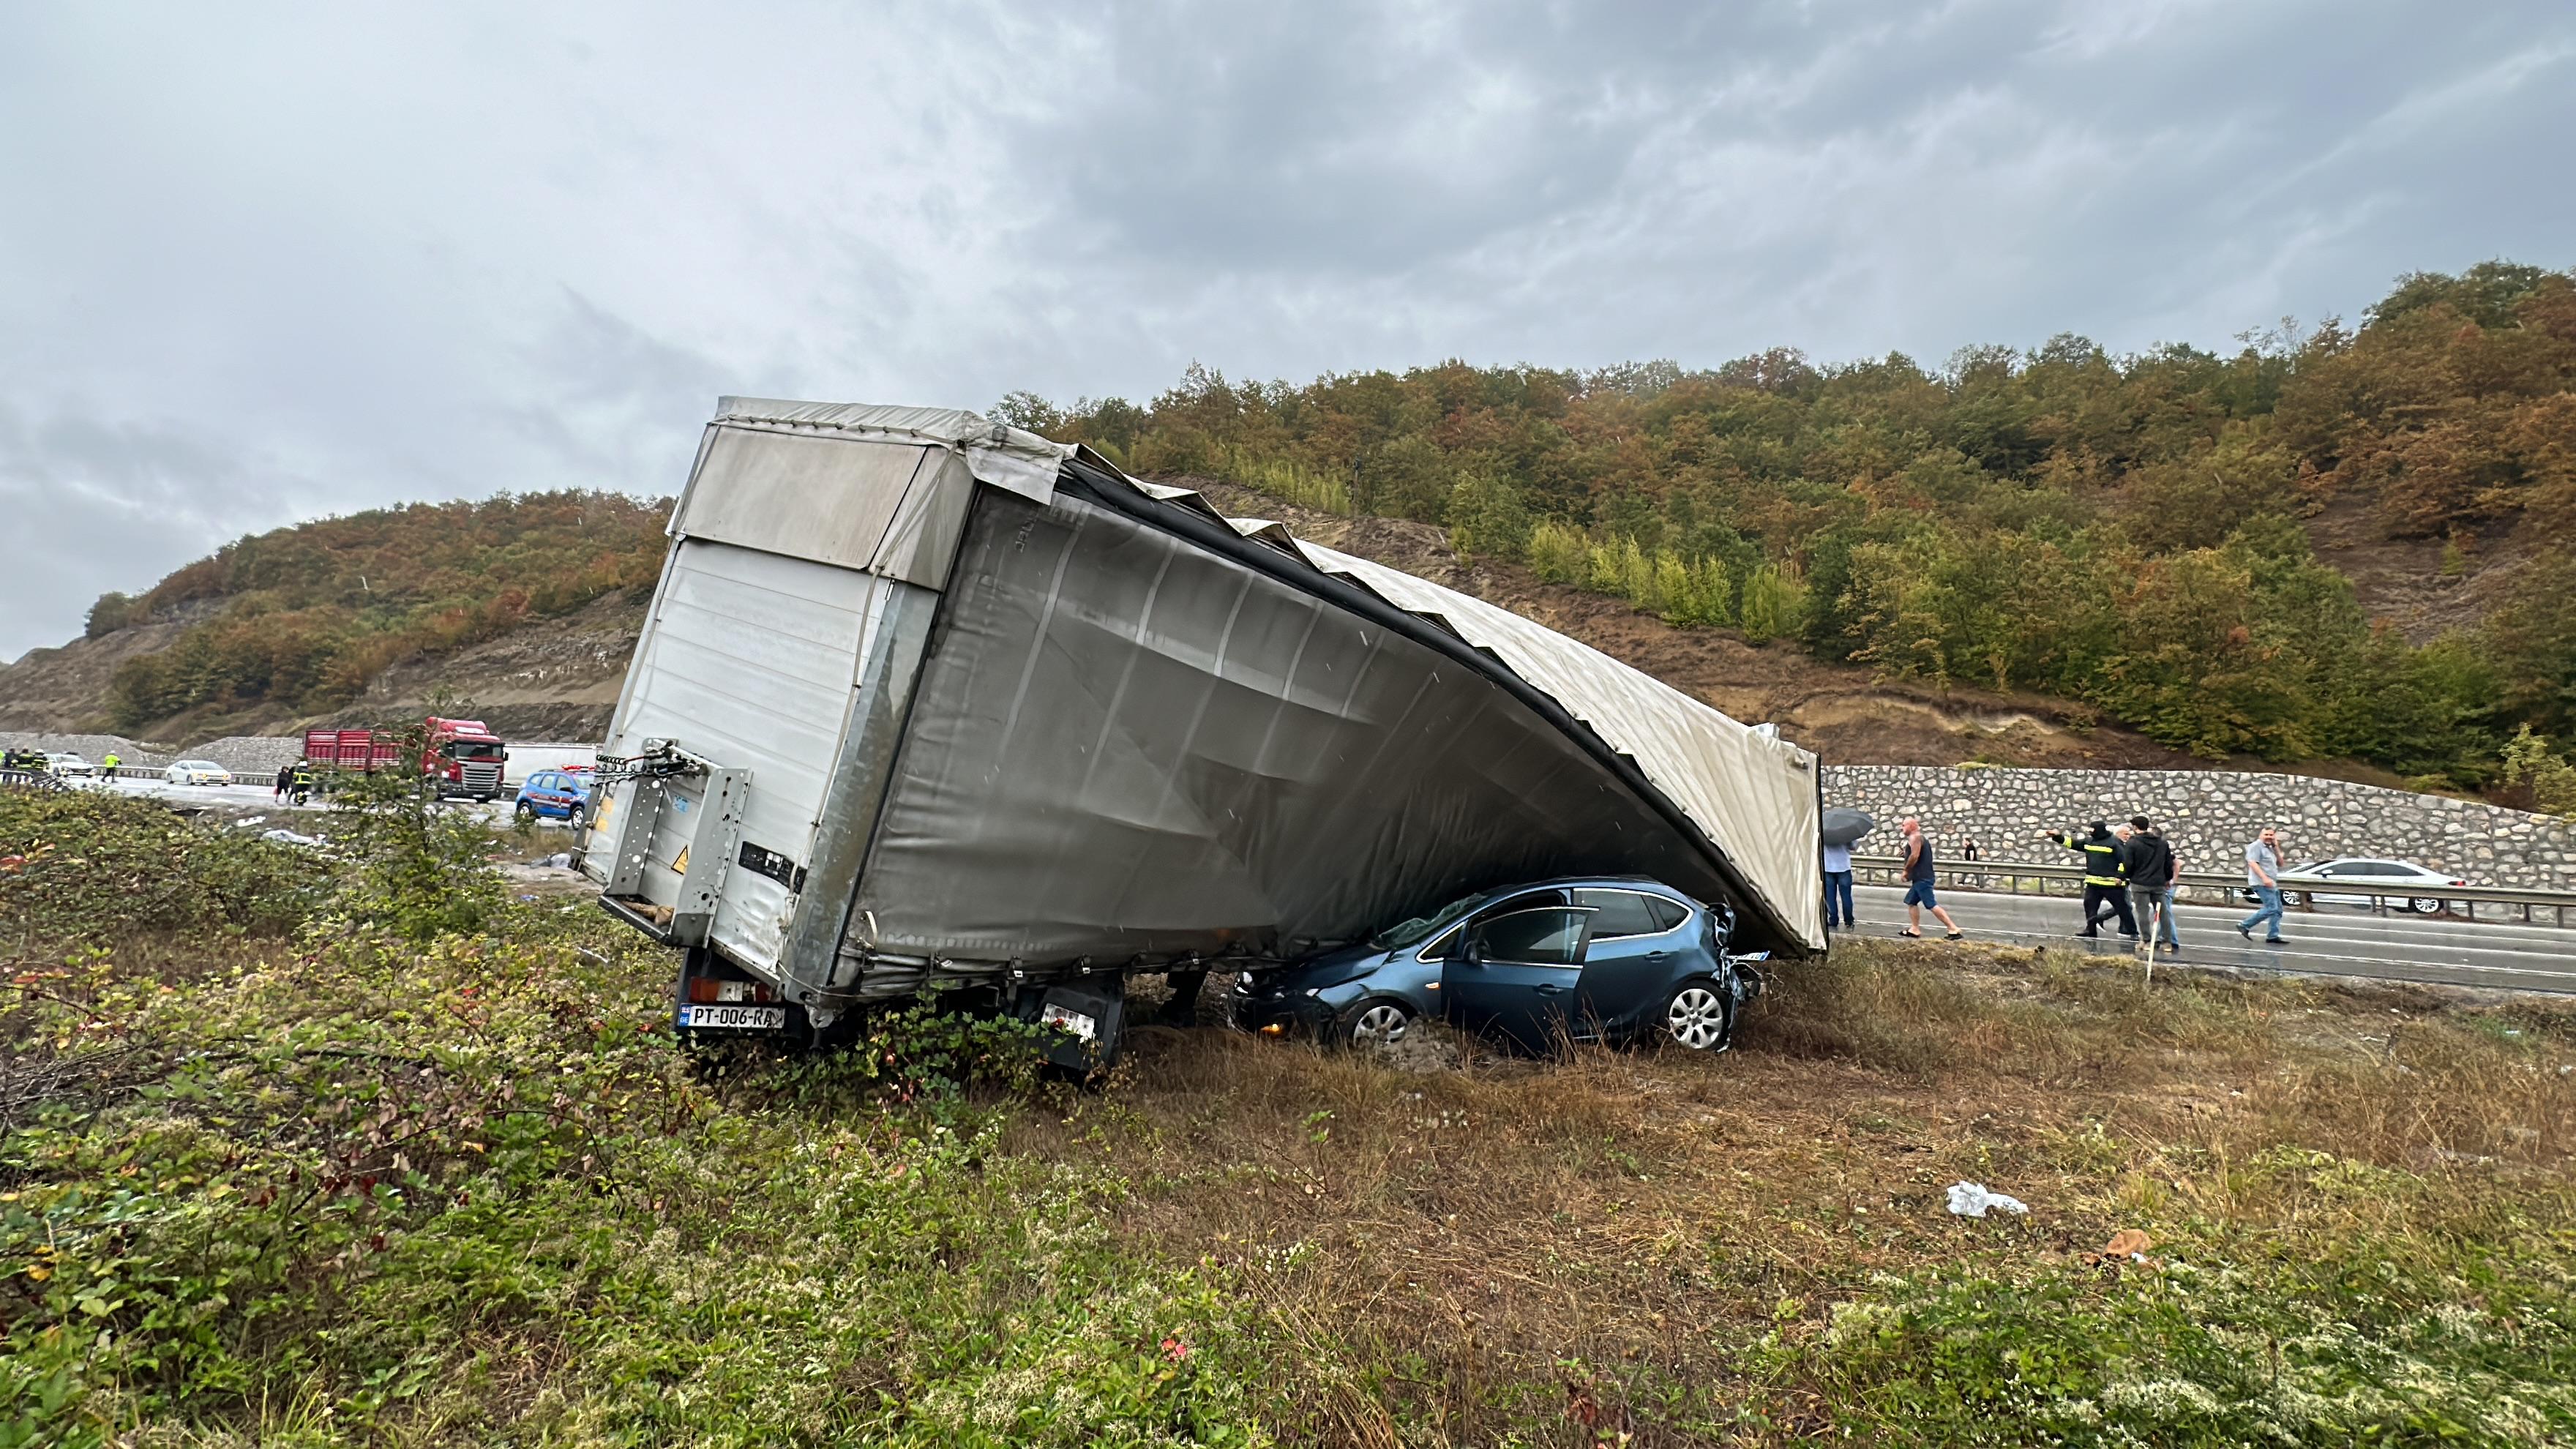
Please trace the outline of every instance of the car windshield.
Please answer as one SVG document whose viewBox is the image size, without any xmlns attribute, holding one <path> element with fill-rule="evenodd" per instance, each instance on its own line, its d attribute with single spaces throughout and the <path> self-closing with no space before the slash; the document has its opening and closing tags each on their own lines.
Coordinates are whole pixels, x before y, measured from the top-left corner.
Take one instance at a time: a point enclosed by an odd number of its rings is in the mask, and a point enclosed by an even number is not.
<svg viewBox="0 0 2576 1449">
<path fill-rule="evenodd" d="M 1377 934 L 1368 941 L 1373 950 L 1396 950 L 1411 946 L 1446 928 L 1492 898 L 1493 892 L 1484 892 L 1455 901 L 1430 916 L 1412 918 Z"/>
<path fill-rule="evenodd" d="M 455 740 L 448 743 L 446 751 L 451 759 L 477 761 L 503 758 L 504 746 L 496 741 Z"/>
</svg>

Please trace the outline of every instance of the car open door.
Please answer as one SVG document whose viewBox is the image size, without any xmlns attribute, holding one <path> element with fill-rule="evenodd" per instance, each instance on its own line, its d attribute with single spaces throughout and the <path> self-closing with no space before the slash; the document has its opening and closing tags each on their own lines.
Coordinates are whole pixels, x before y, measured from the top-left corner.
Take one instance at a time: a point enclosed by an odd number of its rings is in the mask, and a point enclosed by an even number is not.
<svg viewBox="0 0 2576 1449">
<path fill-rule="evenodd" d="M 1581 972 L 1591 912 L 1577 907 L 1552 906 L 1510 911 L 1477 922 L 1442 967 L 1442 994 L 1448 1016 L 1471 1032 L 1502 1036 L 1530 1050 L 1547 1050 L 1565 1035 Z"/>
</svg>

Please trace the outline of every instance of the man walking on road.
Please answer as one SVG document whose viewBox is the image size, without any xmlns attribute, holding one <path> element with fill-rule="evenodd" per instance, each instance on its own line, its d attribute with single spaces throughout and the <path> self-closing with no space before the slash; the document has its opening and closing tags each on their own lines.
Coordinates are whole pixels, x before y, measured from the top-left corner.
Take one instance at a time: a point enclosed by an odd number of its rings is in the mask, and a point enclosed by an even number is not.
<svg viewBox="0 0 2576 1449">
<path fill-rule="evenodd" d="M 1937 902 L 1934 892 L 1935 864 L 1931 847 L 1918 818 L 1909 816 L 1900 823 L 1905 847 L 1902 872 L 1908 882 L 1904 900 L 1908 911 L 1909 927 L 1901 933 L 1905 937 L 1921 939 L 1921 910 L 1928 909 L 1947 928 L 1949 940 L 1965 939 L 1965 934 Z"/>
<path fill-rule="evenodd" d="M 1848 928 L 1856 925 L 1853 903 L 1853 873 L 1850 848 L 1848 844 L 1824 844 L 1821 851 L 1824 892 L 1825 925 L 1829 928 Z"/>
<path fill-rule="evenodd" d="M 2265 944 L 2282 944 L 2286 939 L 2279 932 L 2283 915 L 2283 898 L 2278 879 L 2282 866 L 2275 829 L 2261 829 L 2258 839 L 2245 847 L 2248 884 L 2258 898 L 2260 908 L 2236 926 L 2239 934 L 2251 940 L 2254 926 L 2269 923 Z"/>
<path fill-rule="evenodd" d="M 2120 934 L 2134 942 L 2138 929 L 2129 906 L 2122 869 L 2123 843 L 2113 836 L 2104 820 L 2092 821 L 2089 834 L 2079 837 L 2071 831 L 2053 833 L 2045 837 L 2084 857 L 2084 929 L 2075 934 L 2084 939 L 2098 938 L 2100 923 L 2116 914 Z"/>
<path fill-rule="evenodd" d="M 2132 833 L 2124 845 L 2123 860 L 2134 915 L 2146 937 L 2150 955 L 2161 946 L 2179 955 L 2179 940 L 2171 915 L 2171 900 L 2178 873 L 2178 861 L 2170 847 L 2145 816 L 2131 819 Z"/>
<path fill-rule="evenodd" d="M 283 800 L 292 787 L 294 770 L 292 765 L 281 765 L 274 782 L 273 799 Z"/>
</svg>

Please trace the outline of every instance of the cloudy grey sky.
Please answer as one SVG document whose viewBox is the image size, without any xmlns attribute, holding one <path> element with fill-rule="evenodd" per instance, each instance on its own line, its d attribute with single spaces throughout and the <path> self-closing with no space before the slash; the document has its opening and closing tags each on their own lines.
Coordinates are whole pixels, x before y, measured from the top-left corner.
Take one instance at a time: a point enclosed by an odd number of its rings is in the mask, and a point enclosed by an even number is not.
<svg viewBox="0 0 2576 1449">
<path fill-rule="evenodd" d="M 1463 358 L 1582 366 L 1666 356 L 1696 367 L 1780 343 L 1828 360 L 2083 332 L 2123 350 L 2169 339 L 2212 345 L 2283 315 L 2358 314 L 2399 272 L 2504 257 L 2576 264 L 2576 8 L 2558 0 L 2457 3 L 1954 0 L 1949 4 L 1465 3 L 1186 5 L 946 0 L 945 4 L 218 6 L 11 5 L 0 11 L 0 659 L 72 636 L 98 592 L 138 588 L 239 533 L 379 503 L 572 485 L 671 492 L 718 393 L 983 406 L 1005 392 L 1150 396 L 1192 361 L 1260 378 Z"/>
</svg>

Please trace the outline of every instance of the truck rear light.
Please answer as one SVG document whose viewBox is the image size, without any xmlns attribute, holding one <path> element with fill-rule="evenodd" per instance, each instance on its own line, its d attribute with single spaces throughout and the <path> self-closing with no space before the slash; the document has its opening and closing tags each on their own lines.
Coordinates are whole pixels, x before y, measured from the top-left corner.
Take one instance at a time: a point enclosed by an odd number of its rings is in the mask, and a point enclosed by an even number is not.
<svg viewBox="0 0 2576 1449">
<path fill-rule="evenodd" d="M 688 1000 L 697 1004 L 768 1003 L 777 1000 L 776 992 L 766 985 L 752 982 L 705 977 L 692 977 L 688 984 Z"/>
</svg>

